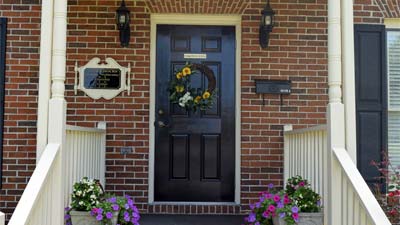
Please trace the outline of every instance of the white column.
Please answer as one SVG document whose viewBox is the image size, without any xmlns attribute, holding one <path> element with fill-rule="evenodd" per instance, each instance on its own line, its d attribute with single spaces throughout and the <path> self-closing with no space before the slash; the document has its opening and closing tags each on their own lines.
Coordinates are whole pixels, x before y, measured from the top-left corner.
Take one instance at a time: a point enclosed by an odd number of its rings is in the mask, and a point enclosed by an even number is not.
<svg viewBox="0 0 400 225">
<path fill-rule="evenodd" d="M 53 180 L 59 188 L 60 192 L 54 194 L 53 201 L 58 203 L 59 210 L 63 210 L 64 204 L 64 185 L 65 179 L 64 162 L 65 154 L 64 150 L 65 144 L 66 110 L 66 102 L 64 98 L 66 70 L 66 48 L 67 26 L 67 0 L 55 0 L 54 7 L 53 41 L 52 58 L 52 75 L 51 98 L 49 102 L 49 115 L 48 138 L 48 143 L 61 143 L 60 150 L 61 163 L 57 164 L 60 167 L 53 170 L 59 171 L 60 176 Z M 63 224 L 63 217 L 59 218 L 56 215 L 52 224 Z M 63 216 L 63 213 L 58 214 Z"/>
<path fill-rule="evenodd" d="M 53 34 L 53 10 L 54 4 L 53 0 L 42 0 L 41 32 L 40 53 L 39 87 L 38 106 L 37 135 L 37 162 L 39 162 L 41 156 L 47 144 L 48 120 L 48 115 L 50 94 L 51 76 L 52 54 L 52 50 Z"/>
<path fill-rule="evenodd" d="M 345 117 L 346 139 L 346 149 L 355 164 L 357 164 L 356 127 L 356 113 L 355 90 L 355 62 L 354 43 L 353 0 L 341 0 L 342 22 L 342 47 L 343 55 L 342 59 L 343 69 L 343 99 L 345 107 Z"/>
<path fill-rule="evenodd" d="M 328 0 L 328 74 L 329 96 L 329 102 L 327 111 L 328 127 L 328 181 L 324 184 L 328 194 L 328 205 L 324 208 L 327 220 L 324 224 L 335 225 L 341 224 L 341 199 L 335 197 L 335 193 L 340 192 L 341 190 L 340 181 L 340 174 L 334 170 L 333 160 L 333 148 L 344 148 L 345 146 L 344 106 L 342 103 L 342 92 L 341 88 L 342 82 L 342 54 L 341 49 L 342 45 L 341 26 L 341 5 L 339 0 Z"/>
</svg>

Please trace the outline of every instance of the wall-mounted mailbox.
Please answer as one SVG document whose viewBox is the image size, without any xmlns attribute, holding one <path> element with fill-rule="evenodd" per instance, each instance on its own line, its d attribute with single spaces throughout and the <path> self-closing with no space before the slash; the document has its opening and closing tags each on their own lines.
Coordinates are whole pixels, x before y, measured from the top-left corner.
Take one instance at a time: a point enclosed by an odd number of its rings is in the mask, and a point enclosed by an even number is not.
<svg viewBox="0 0 400 225">
<path fill-rule="evenodd" d="M 291 92 L 291 81 L 289 80 L 265 80 L 257 79 L 255 80 L 256 86 L 256 93 L 261 94 L 290 94 Z"/>
<path fill-rule="evenodd" d="M 263 96 L 263 105 L 265 105 L 264 94 L 279 94 L 281 97 L 281 106 L 282 104 L 282 95 L 286 95 L 291 93 L 291 81 L 289 80 L 272 80 L 256 79 L 255 81 L 256 89 L 256 93 L 258 94 L 262 94 Z"/>
</svg>

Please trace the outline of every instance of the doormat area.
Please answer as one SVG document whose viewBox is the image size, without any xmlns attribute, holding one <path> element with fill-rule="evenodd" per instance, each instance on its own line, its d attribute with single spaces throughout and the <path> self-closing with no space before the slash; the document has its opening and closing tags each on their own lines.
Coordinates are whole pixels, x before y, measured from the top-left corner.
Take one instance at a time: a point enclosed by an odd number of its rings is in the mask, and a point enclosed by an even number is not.
<svg viewBox="0 0 400 225">
<path fill-rule="evenodd" d="M 140 221 L 140 225 L 239 225 L 243 223 L 243 216 L 231 216 L 229 215 L 225 216 L 203 215 L 192 215 L 194 216 L 188 215 L 161 215 L 143 214 Z"/>
</svg>

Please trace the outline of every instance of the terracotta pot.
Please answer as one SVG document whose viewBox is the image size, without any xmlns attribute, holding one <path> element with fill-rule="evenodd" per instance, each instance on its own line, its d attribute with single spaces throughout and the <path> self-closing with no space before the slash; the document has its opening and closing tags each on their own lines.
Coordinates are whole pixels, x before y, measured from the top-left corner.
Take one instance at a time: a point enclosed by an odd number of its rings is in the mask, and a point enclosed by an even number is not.
<svg viewBox="0 0 400 225">
<path fill-rule="evenodd" d="M 101 223 L 100 222 L 96 220 L 96 218 L 90 215 L 90 212 L 84 211 L 77 211 L 74 210 L 70 211 L 72 225 L 101 225 Z M 113 218 L 111 220 L 111 224 L 109 225 L 116 225 L 118 220 L 118 212 L 114 212 L 113 214 Z"/>
<path fill-rule="evenodd" d="M 299 216 L 299 222 L 296 224 L 299 225 L 323 225 L 324 221 L 324 216 L 322 212 L 320 213 L 300 213 Z M 273 219 L 273 224 L 276 225 L 286 225 L 286 223 L 283 218 L 275 217 Z"/>
</svg>

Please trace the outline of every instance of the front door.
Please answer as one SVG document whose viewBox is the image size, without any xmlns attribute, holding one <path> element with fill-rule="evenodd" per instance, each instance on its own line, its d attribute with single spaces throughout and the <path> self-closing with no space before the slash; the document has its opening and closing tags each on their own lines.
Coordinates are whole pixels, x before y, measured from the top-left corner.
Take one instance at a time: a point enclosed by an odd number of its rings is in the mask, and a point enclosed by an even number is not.
<svg viewBox="0 0 400 225">
<path fill-rule="evenodd" d="M 159 25 L 157 29 L 156 99 L 155 171 L 155 201 L 233 202 L 235 186 L 235 49 L 235 27 L 185 26 Z M 170 103 L 168 87 L 171 77 L 176 75 L 174 71 L 182 68 L 186 63 L 201 63 L 213 70 L 216 80 L 216 90 L 217 96 L 211 109 L 196 113 L 183 109 L 176 105 Z M 205 90 L 208 84 L 207 77 L 201 74 L 191 76 L 191 87 Z"/>
</svg>

